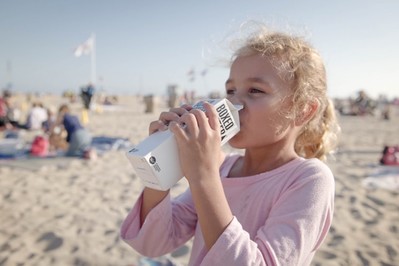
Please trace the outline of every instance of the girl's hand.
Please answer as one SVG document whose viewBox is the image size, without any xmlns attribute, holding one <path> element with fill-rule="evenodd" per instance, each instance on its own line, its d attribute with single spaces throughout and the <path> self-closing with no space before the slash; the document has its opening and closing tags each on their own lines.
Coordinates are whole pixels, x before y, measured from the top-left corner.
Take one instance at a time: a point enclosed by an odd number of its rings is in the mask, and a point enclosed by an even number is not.
<svg viewBox="0 0 399 266">
<path fill-rule="evenodd" d="M 192 108 L 192 107 L 188 105 L 184 105 L 179 108 L 173 108 L 166 112 L 162 112 L 159 117 L 159 120 L 154 121 L 150 123 L 149 128 L 149 135 L 150 135 L 158 131 L 163 131 L 167 129 L 171 121 L 175 121 L 178 122 L 180 118 L 183 114 L 188 113 Z"/>
<path fill-rule="evenodd" d="M 168 116 L 170 122 L 169 129 L 174 133 L 178 147 L 181 168 L 190 185 L 205 181 L 210 178 L 219 177 L 219 168 L 221 164 L 222 152 L 220 148 L 221 144 L 220 127 L 216 110 L 211 104 L 204 102 L 205 112 L 197 109 L 193 109 L 182 113 L 179 119 L 174 119 L 170 116 Z"/>
</svg>

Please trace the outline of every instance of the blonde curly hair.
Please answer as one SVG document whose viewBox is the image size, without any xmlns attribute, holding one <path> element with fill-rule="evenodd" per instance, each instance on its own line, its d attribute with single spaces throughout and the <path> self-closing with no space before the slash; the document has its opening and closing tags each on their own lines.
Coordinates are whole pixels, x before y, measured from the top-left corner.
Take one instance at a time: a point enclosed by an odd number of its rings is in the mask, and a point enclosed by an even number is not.
<svg viewBox="0 0 399 266">
<path fill-rule="evenodd" d="M 326 160 L 326 156 L 336 147 L 340 130 L 335 113 L 335 109 L 332 102 L 327 95 L 327 91 L 326 70 L 322 59 L 319 53 L 306 41 L 302 37 L 289 35 L 285 33 L 272 31 L 263 26 L 247 38 L 243 45 L 237 49 L 232 58 L 232 62 L 238 57 L 259 54 L 269 60 L 278 71 L 280 77 L 288 82 L 292 82 L 292 105 L 291 114 L 286 115 L 293 119 L 302 113 L 309 102 L 318 102 L 318 109 L 313 117 L 303 127 L 295 142 L 295 150 L 298 155 L 307 158 L 318 158 L 322 160 Z"/>
</svg>

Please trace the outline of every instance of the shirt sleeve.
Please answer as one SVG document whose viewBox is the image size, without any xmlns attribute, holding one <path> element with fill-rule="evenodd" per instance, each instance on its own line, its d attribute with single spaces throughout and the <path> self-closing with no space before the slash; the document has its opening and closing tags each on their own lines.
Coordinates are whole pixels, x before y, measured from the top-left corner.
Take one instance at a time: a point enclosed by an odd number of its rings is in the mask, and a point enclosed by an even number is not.
<svg viewBox="0 0 399 266">
<path fill-rule="evenodd" d="M 169 193 L 157 206 L 153 208 L 147 216 L 142 226 L 140 228 L 140 214 L 143 197 L 142 193 L 121 226 L 121 237 L 125 242 L 142 255 L 150 257 L 157 257 L 171 252 L 186 242 L 194 235 L 197 218 L 189 191 L 187 191 L 172 201 Z"/>
<path fill-rule="evenodd" d="M 309 265 L 316 250 L 321 244 L 328 232 L 332 221 L 334 193 L 334 181 L 331 171 L 326 167 L 319 170 L 312 167 L 299 173 L 295 181 L 280 196 L 274 203 L 271 211 L 263 226 L 258 230 L 256 236 L 252 239 L 235 217 L 206 255 L 203 260 L 201 265 Z"/>
</svg>

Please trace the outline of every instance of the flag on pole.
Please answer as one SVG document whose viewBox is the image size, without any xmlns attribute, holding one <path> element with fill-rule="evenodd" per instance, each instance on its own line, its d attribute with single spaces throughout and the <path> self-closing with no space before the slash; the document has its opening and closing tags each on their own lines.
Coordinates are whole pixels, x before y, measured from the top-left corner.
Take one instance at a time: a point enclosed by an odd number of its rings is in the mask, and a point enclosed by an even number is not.
<svg viewBox="0 0 399 266">
<path fill-rule="evenodd" d="M 77 57 L 79 57 L 83 55 L 87 55 L 91 53 L 93 49 L 94 44 L 94 40 L 93 36 L 92 36 L 83 43 L 78 46 L 74 51 L 74 55 Z"/>
</svg>

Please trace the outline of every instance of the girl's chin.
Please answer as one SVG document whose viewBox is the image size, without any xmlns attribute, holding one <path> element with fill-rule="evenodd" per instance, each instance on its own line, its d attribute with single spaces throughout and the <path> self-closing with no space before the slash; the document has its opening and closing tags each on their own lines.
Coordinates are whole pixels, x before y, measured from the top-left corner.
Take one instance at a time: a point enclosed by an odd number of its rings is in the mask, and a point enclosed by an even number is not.
<svg viewBox="0 0 399 266">
<path fill-rule="evenodd" d="M 245 148 L 241 142 L 240 144 L 240 141 L 235 137 L 234 136 L 231 140 L 230 139 L 228 143 L 232 148 L 239 149 L 243 149 Z"/>
</svg>

